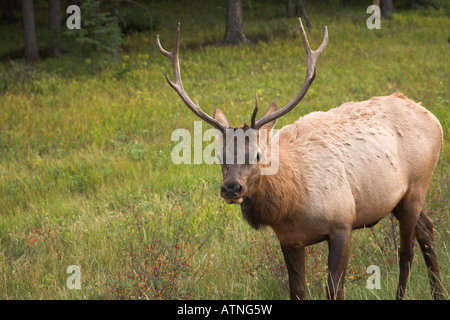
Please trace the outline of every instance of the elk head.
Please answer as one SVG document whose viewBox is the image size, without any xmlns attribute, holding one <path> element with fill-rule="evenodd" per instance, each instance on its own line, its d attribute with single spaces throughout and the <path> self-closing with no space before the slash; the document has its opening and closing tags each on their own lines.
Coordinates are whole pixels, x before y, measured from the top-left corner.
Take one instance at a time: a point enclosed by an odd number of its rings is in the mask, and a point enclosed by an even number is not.
<svg viewBox="0 0 450 320">
<path fill-rule="evenodd" d="M 315 51 L 311 50 L 300 17 L 299 26 L 303 45 L 306 52 L 307 67 L 305 80 L 297 96 L 279 111 L 275 103 L 270 106 L 266 114 L 260 119 L 256 121 L 256 117 L 258 109 L 258 98 L 256 97 L 255 107 L 251 119 L 251 126 L 245 124 L 239 127 L 230 127 L 224 113 L 219 109 L 215 110 L 213 117 L 208 115 L 195 103 L 187 95 L 182 84 L 178 54 L 179 50 L 180 23 L 176 31 L 174 51 L 169 52 L 162 48 L 158 35 L 156 41 L 159 51 L 171 61 L 175 83 L 171 81 L 165 72 L 166 80 L 177 93 L 189 109 L 200 118 L 216 128 L 221 149 L 218 154 L 219 160 L 222 166 L 223 180 L 220 193 L 227 203 L 241 204 L 246 197 L 250 197 L 259 185 L 261 178 L 261 169 L 268 164 L 270 149 L 269 143 L 272 130 L 275 125 L 277 119 L 289 112 L 299 103 L 306 94 L 315 77 L 316 71 L 316 60 L 324 50 L 328 41 L 327 29 L 325 26 L 321 46 Z"/>
</svg>

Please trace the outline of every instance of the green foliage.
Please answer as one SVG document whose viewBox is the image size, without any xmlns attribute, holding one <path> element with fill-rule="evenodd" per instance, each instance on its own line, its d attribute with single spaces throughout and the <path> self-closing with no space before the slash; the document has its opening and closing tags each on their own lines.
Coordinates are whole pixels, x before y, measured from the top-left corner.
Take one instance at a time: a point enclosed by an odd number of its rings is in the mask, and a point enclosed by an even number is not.
<svg viewBox="0 0 450 320">
<path fill-rule="evenodd" d="M 122 34 L 114 16 L 109 12 L 99 12 L 99 6 L 100 2 L 95 0 L 87 0 L 82 2 L 81 7 L 82 16 L 81 17 L 81 29 L 66 29 L 63 34 L 73 40 L 75 45 L 74 48 L 79 46 L 83 51 L 91 54 L 94 52 L 103 52 L 101 51 L 111 52 L 119 47 L 122 42 Z"/>
<path fill-rule="evenodd" d="M 119 23 L 121 30 L 124 35 L 129 34 L 149 31 L 156 30 L 160 23 L 160 21 L 151 17 L 150 13 L 143 10 L 139 7 L 140 11 L 132 10 L 119 10 Z"/>
<path fill-rule="evenodd" d="M 10 60 L 9 63 L 5 63 L 0 66 L 0 92 L 6 91 L 9 87 L 23 88 L 24 90 L 25 87 L 30 88 L 36 82 L 49 75 L 40 72 L 31 64 L 26 64 L 19 61 L 17 62 Z"/>
<path fill-rule="evenodd" d="M 176 233 L 154 228 L 153 224 L 137 212 L 138 208 L 134 207 L 132 218 L 125 222 L 122 227 L 125 232 L 135 237 L 124 237 L 121 242 L 122 260 L 126 262 L 121 265 L 121 270 L 114 274 L 110 274 L 102 285 L 87 283 L 90 298 L 111 300 L 148 299 L 156 300 L 167 299 L 188 299 L 191 295 L 193 284 L 188 281 L 192 272 L 191 259 L 195 251 L 189 252 L 191 245 L 195 239 L 187 238 L 188 232 L 179 227 Z M 181 222 L 178 226 L 182 226 Z"/>
</svg>

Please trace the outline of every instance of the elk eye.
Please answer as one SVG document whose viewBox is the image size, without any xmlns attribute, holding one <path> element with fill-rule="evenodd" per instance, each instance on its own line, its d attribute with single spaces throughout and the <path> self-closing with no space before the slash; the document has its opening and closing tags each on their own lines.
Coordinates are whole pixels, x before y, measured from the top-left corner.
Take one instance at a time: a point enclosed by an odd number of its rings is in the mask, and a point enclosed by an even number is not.
<svg viewBox="0 0 450 320">
<path fill-rule="evenodd" d="M 262 155 L 260 151 L 257 152 L 256 161 L 259 162 L 260 162 L 261 158 Z"/>
<path fill-rule="evenodd" d="M 256 161 L 257 163 L 260 162 L 260 161 L 262 157 L 262 153 L 260 147 L 257 148 Z"/>
</svg>

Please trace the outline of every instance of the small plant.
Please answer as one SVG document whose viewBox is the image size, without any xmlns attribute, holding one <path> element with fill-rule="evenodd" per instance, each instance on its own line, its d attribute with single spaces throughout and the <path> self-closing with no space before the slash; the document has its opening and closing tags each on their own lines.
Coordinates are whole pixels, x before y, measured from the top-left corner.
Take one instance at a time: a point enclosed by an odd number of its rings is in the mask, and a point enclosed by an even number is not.
<svg viewBox="0 0 450 320">
<path fill-rule="evenodd" d="M 141 144 L 136 141 L 133 143 L 128 145 L 127 148 L 127 152 L 130 158 L 136 161 L 140 160 L 145 159 L 145 157 L 148 152 L 148 151 L 145 145 Z"/>
<path fill-rule="evenodd" d="M 44 228 L 37 226 L 32 228 L 29 232 L 22 235 L 22 240 L 26 243 L 29 248 L 33 248 L 39 241 L 48 241 L 51 245 L 60 261 L 62 259 L 61 255 L 60 250 L 56 244 L 55 239 L 61 231 L 61 225 L 55 225 L 50 228 Z"/>
<path fill-rule="evenodd" d="M 107 286 L 106 299 L 187 299 L 191 295 L 189 290 L 179 285 L 180 280 L 189 275 L 191 267 L 188 261 L 189 259 L 179 243 L 171 243 L 155 239 L 151 239 L 146 246 L 136 246 L 130 249 L 128 253 L 127 262 L 125 268 L 116 275 Z"/>
<path fill-rule="evenodd" d="M 95 52 L 100 52 L 104 51 L 108 52 L 112 52 L 120 46 L 122 42 L 122 35 L 119 27 L 117 23 L 117 18 L 108 12 L 99 12 L 99 6 L 100 2 L 95 0 L 87 0 L 82 2 L 81 9 L 82 14 L 81 23 L 81 29 L 69 29 L 64 32 L 66 36 L 74 40 L 76 46 L 80 46 L 83 51 L 89 55 Z"/>
<path fill-rule="evenodd" d="M 267 237 L 252 239 L 248 239 L 248 252 L 244 255 L 245 259 L 242 263 L 242 267 L 249 276 L 253 278 L 261 278 L 264 282 L 264 283 L 273 289 L 277 288 L 284 291 L 288 286 L 286 266 L 279 248 L 278 241 L 273 237 Z M 275 279 L 275 287 L 272 280 Z"/>
<path fill-rule="evenodd" d="M 128 237 L 122 242 L 122 250 L 124 263 L 116 274 L 111 274 L 104 285 L 97 285 L 95 289 L 88 285 L 94 297 L 109 300 L 127 300 L 142 299 L 153 300 L 188 299 L 192 297 L 193 282 L 191 259 L 196 252 L 202 247 L 203 243 L 194 250 L 190 249 L 189 243 L 193 243 L 192 239 L 184 239 L 183 235 L 187 232 L 179 231 L 170 235 L 160 231 L 152 230 L 143 219 L 139 218 L 132 223 Z"/>
</svg>

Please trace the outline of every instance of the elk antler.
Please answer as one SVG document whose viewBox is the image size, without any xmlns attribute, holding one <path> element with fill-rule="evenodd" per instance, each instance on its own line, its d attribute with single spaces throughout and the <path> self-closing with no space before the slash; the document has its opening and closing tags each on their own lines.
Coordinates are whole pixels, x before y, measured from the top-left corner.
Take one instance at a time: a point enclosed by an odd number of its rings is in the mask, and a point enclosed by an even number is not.
<svg viewBox="0 0 450 320">
<path fill-rule="evenodd" d="M 176 32 L 175 41 L 175 45 L 173 51 L 169 52 L 162 48 L 161 43 L 160 45 L 159 35 L 157 35 L 156 42 L 158 48 L 161 53 L 168 58 L 169 58 L 172 64 L 173 72 L 175 83 L 171 81 L 168 77 L 167 72 L 165 72 L 165 76 L 167 81 L 171 87 L 175 90 L 186 105 L 190 110 L 200 118 L 206 122 L 210 124 L 219 130 L 223 132 L 228 128 L 221 123 L 204 112 L 200 107 L 191 100 L 185 91 L 183 87 L 181 78 L 179 60 L 178 54 L 179 50 L 179 45 L 180 23 L 178 23 L 178 27 Z"/>
<path fill-rule="evenodd" d="M 254 124 L 254 129 L 259 129 L 265 124 L 272 121 L 277 119 L 284 115 L 293 109 L 303 98 L 306 94 L 309 88 L 315 77 L 316 73 L 316 60 L 321 54 L 324 50 L 327 44 L 328 40 L 328 35 L 327 26 L 324 27 L 322 43 L 316 51 L 311 50 L 305 31 L 303 27 L 301 19 L 299 17 L 299 25 L 302 38 L 303 45 L 306 52 L 307 67 L 306 76 L 302 87 L 300 91 L 295 98 L 291 101 L 285 106 L 279 110 L 272 113 L 266 115 L 259 120 Z"/>
<path fill-rule="evenodd" d="M 254 129 L 255 127 L 255 123 L 256 117 L 258 110 L 258 104 L 259 102 L 258 95 L 256 95 L 255 106 L 254 110 L 252 114 L 251 121 L 251 128 Z"/>
</svg>

